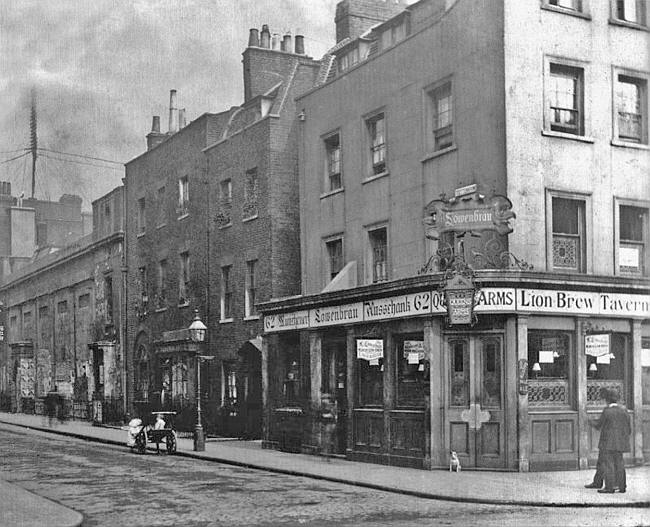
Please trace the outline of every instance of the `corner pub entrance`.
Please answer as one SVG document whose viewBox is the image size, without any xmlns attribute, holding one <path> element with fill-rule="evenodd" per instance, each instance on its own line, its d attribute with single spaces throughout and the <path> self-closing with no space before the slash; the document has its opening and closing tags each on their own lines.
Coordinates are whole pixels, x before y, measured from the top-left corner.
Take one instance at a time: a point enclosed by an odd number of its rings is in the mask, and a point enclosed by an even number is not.
<svg viewBox="0 0 650 527">
<path fill-rule="evenodd" d="M 379 286 L 273 301 L 263 305 L 265 332 L 262 348 L 264 405 L 263 446 L 282 449 L 289 439 L 294 451 L 344 456 L 348 459 L 429 469 L 448 466 L 450 451 L 456 451 L 463 467 L 524 471 L 586 468 L 596 465 L 598 434 L 587 422 L 604 408 L 599 389 L 605 387 L 617 390 L 630 415 L 633 425 L 628 465 L 650 459 L 650 425 L 649 382 L 650 296 L 624 280 L 613 285 L 585 279 L 561 280 L 546 273 L 527 271 L 476 272 L 478 322 L 473 326 L 448 326 L 443 296 L 439 291 L 440 276 L 430 275 L 396 281 Z M 291 376 L 291 398 L 287 388 Z"/>
</svg>

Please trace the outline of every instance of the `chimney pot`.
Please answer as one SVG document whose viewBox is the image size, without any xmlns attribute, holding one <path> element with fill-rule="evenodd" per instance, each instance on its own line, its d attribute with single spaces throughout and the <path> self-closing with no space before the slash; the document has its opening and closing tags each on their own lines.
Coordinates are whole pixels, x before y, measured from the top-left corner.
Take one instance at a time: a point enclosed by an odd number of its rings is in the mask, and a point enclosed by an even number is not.
<svg viewBox="0 0 650 527">
<path fill-rule="evenodd" d="M 274 50 L 280 50 L 280 35 L 277 33 L 272 34 L 271 47 Z"/>
<path fill-rule="evenodd" d="M 173 133 L 177 131 L 178 122 L 177 120 L 176 97 L 177 91 L 173 88 L 170 92 L 169 118 L 168 132 Z"/>
<path fill-rule="evenodd" d="M 254 28 L 251 28 L 249 32 L 249 39 L 248 46 L 251 47 L 259 47 L 260 44 L 259 39 L 259 34 L 258 29 Z"/>
<path fill-rule="evenodd" d="M 268 27 L 265 23 L 262 27 L 260 41 L 260 47 L 265 48 L 269 48 L 270 46 L 270 32 Z"/>
<path fill-rule="evenodd" d="M 151 132 L 158 133 L 160 133 L 160 116 L 154 115 L 152 121 L 152 127 Z"/>
<path fill-rule="evenodd" d="M 301 55 L 305 53 L 304 44 L 304 36 L 302 35 L 296 35 L 294 41 L 295 49 L 295 53 L 297 54 L 301 54 Z"/>
<path fill-rule="evenodd" d="M 281 43 L 281 50 L 287 52 L 291 52 L 291 35 L 289 34 L 285 34 Z"/>
</svg>

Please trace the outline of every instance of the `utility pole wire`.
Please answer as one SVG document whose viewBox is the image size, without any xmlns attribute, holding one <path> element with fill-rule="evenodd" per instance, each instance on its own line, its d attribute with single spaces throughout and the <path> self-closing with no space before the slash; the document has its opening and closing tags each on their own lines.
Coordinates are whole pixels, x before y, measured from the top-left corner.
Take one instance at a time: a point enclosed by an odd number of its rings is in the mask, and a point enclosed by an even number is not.
<svg viewBox="0 0 650 527">
<path fill-rule="evenodd" d="M 0 154 L 11 154 L 17 152 L 21 152 L 29 150 L 29 148 L 21 148 L 17 149 L 4 151 L 0 151 Z"/>
<path fill-rule="evenodd" d="M 46 152 L 54 153 L 56 154 L 72 156 L 86 159 L 99 161 L 116 164 L 121 165 L 125 164 L 122 162 L 95 157 L 78 154 L 62 152 L 41 147 L 39 150 Z"/>
<path fill-rule="evenodd" d="M 102 165 L 75 160 L 63 158 L 55 156 L 52 156 L 48 154 L 42 154 L 41 157 L 47 158 L 64 162 L 72 163 L 77 164 L 91 166 L 111 170 L 118 171 L 122 170 L 120 168 Z"/>
<path fill-rule="evenodd" d="M 27 151 L 20 155 L 6 160 L 0 161 L 0 164 L 4 164 L 21 158 L 28 155 L 30 152 L 31 151 Z"/>
</svg>

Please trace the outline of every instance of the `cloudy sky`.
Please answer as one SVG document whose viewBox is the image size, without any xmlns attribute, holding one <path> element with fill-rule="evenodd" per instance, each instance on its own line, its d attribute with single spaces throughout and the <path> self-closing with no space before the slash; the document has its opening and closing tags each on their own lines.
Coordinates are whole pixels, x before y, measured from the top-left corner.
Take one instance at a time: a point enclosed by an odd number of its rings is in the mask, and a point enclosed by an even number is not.
<svg viewBox="0 0 650 527">
<path fill-rule="evenodd" d="M 29 146 L 30 88 L 36 88 L 39 145 L 50 150 L 124 162 L 145 151 L 145 134 L 150 130 L 152 115 L 160 115 L 165 132 L 170 88 L 178 89 L 178 107 L 186 107 L 188 122 L 203 113 L 222 111 L 243 101 L 241 55 L 247 43 L 249 28 L 269 24 L 271 32 L 304 33 L 306 53 L 318 59 L 334 42 L 334 12 L 336 0 L 1 0 L 0 8 L 0 181 L 12 181 L 12 194 L 31 193 L 31 158 L 27 156 L 14 161 L 7 160 L 23 153 L 17 150 Z M 85 209 L 90 207 L 90 202 L 120 184 L 124 168 L 107 169 L 105 163 L 51 153 L 38 159 L 36 198 L 57 200 L 63 192 L 82 195 Z M 63 157 L 105 166 L 104 168 L 63 162 Z"/>
</svg>

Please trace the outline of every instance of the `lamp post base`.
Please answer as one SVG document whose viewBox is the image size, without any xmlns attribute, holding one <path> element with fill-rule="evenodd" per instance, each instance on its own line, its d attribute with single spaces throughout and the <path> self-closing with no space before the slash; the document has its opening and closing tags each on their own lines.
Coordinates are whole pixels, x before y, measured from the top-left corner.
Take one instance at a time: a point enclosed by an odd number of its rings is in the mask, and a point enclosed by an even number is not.
<svg viewBox="0 0 650 527">
<path fill-rule="evenodd" d="M 205 439 L 203 427 L 200 424 L 195 426 L 194 436 L 193 449 L 195 451 L 205 451 Z"/>
</svg>

